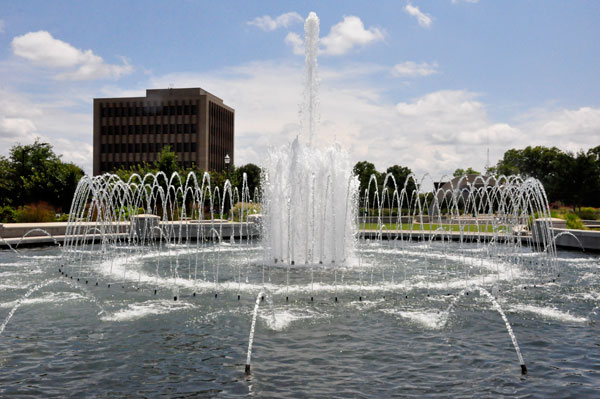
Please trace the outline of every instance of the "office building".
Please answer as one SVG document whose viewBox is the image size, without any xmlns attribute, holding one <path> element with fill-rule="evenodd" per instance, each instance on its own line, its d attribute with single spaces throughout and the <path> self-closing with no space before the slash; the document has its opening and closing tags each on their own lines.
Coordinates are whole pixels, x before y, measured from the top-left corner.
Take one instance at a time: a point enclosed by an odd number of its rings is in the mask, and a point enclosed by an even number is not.
<svg viewBox="0 0 600 399">
<path fill-rule="evenodd" d="M 145 97 L 103 98 L 94 99 L 94 139 L 93 171 L 94 175 L 110 172 L 121 167 L 128 167 L 145 162 L 151 163 L 157 160 L 163 147 L 168 146 L 176 153 L 180 166 L 187 168 L 195 167 L 200 170 L 221 171 L 225 169 L 225 156 L 229 155 L 231 164 L 234 164 L 234 110 L 223 103 L 221 99 L 199 88 L 183 88 L 181 89 L 147 89 Z"/>
</svg>

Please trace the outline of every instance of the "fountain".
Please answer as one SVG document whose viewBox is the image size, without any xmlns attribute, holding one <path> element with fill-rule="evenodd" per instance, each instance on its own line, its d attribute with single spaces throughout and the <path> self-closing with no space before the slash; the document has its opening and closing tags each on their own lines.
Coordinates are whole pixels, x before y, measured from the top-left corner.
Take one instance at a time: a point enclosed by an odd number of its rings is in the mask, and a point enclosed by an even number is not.
<svg viewBox="0 0 600 399">
<path fill-rule="evenodd" d="M 352 353 L 343 358 L 345 363 L 361 357 L 367 366 L 396 352 L 404 340 L 434 348 L 411 362 L 430 361 L 452 367 L 451 360 L 437 355 L 457 348 L 425 345 L 422 335 L 462 336 L 479 350 L 489 354 L 489 345 L 471 343 L 493 330 L 491 339 L 513 343 L 523 375 L 528 371 L 508 315 L 531 314 L 567 323 L 586 323 L 594 318 L 598 298 L 573 300 L 572 311 L 591 316 L 579 317 L 554 307 L 561 303 L 559 277 L 571 297 L 576 273 L 569 262 L 559 258 L 550 233 L 538 225 L 535 236 L 528 233 L 534 219 L 551 219 L 543 187 L 537 180 L 502 176 L 482 176 L 428 193 L 422 188 L 434 185 L 430 176 L 419 179 L 413 175 L 401 183 L 388 174 L 381 188 L 374 177 L 365 192 L 359 192 L 349 155 L 336 144 L 326 149 L 317 145 L 318 98 L 317 59 L 319 20 L 312 12 L 305 22 L 306 76 L 301 132 L 290 145 L 271 149 L 266 158 L 261 192 L 253 191 L 244 177 L 241 188 L 211 186 L 210 175 L 134 175 L 126 182 L 111 174 L 81 179 L 71 206 L 67 238 L 47 270 L 43 269 L 37 279 L 12 307 L 0 330 L 6 337 L 17 309 L 38 292 L 63 282 L 100 306 L 103 315 L 95 328 L 104 335 L 138 321 L 141 330 L 135 340 L 158 337 L 151 345 L 164 348 L 164 324 L 186 336 L 189 330 L 200 329 L 202 349 L 190 342 L 181 342 L 181 350 L 165 351 L 173 364 L 189 362 L 175 354 L 202 352 L 207 337 L 218 336 L 234 349 L 247 340 L 245 371 L 249 375 L 257 330 L 282 330 L 296 338 L 274 338 L 273 360 L 290 352 L 283 364 L 302 362 L 304 371 L 319 365 L 307 360 L 293 349 L 309 332 L 311 343 L 333 357 L 366 345 L 378 356 Z M 483 369 L 474 373 L 483 381 L 489 367 L 464 351 L 462 355 Z M 333 345 L 327 336 L 312 339 L 320 330 L 343 335 Z M 521 317 L 519 329 L 536 328 L 531 319 Z M 262 215 L 250 214 L 249 202 L 261 204 Z M 360 317 L 364 320 L 363 335 L 352 332 Z M 410 345 L 399 356 L 409 358 L 417 348 Z M 215 366 L 219 373 L 228 374 L 236 365 L 226 368 Z M 160 323 L 143 322 L 160 316 Z M 401 374 L 415 375 L 406 366 Z M 395 358 L 380 361 L 391 362 L 400 367 Z M 169 332 L 169 339 L 182 339 Z M 526 343 L 526 353 L 535 349 Z M 15 250 L 19 263 L 23 254 Z M 269 308 L 259 306 L 265 299 Z M 231 327 L 219 326 L 218 320 Z"/>
</svg>

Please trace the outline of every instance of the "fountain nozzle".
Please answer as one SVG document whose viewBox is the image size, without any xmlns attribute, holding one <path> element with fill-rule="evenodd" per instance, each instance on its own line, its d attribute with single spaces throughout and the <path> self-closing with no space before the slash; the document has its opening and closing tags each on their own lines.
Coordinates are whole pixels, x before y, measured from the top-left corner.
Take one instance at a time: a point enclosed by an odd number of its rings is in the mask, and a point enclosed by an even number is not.
<svg viewBox="0 0 600 399">
<path fill-rule="evenodd" d="M 527 368 L 525 364 L 521 364 L 521 369 L 522 375 L 526 375 L 528 373 Z"/>
</svg>

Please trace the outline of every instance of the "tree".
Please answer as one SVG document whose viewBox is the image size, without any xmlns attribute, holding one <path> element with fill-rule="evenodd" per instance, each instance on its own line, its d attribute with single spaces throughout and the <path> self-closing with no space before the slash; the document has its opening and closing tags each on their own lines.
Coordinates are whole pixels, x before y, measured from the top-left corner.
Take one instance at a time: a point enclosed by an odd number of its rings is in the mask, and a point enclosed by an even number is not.
<svg viewBox="0 0 600 399">
<path fill-rule="evenodd" d="M 481 173 L 473 169 L 472 167 L 468 167 L 466 170 L 461 168 L 458 168 L 454 171 L 453 176 L 456 177 L 460 177 L 464 175 L 469 175 L 473 174 L 477 175 L 481 175 Z"/>
<path fill-rule="evenodd" d="M 179 172 L 180 170 L 179 166 L 177 162 L 177 155 L 172 150 L 170 146 L 166 146 L 162 148 L 162 149 L 158 160 L 154 163 L 154 167 L 157 172 L 162 171 L 167 176 L 168 180 L 174 172 Z"/>
<path fill-rule="evenodd" d="M 250 163 L 240 167 L 235 170 L 236 179 L 238 183 L 237 187 L 241 194 L 241 192 L 243 181 L 243 174 L 246 173 L 247 177 L 247 183 L 250 193 L 251 199 L 254 195 L 254 192 L 257 187 L 260 192 L 261 186 L 261 168 L 254 164 Z"/>
<path fill-rule="evenodd" d="M 359 188 L 359 194 L 361 197 L 364 196 L 365 191 L 368 187 L 368 185 L 372 175 L 375 175 L 378 180 L 379 176 L 379 173 L 373 164 L 369 162 L 365 161 L 361 161 L 356 164 L 353 169 L 354 175 L 358 177 L 360 183 Z M 371 192 L 374 192 L 373 189 L 378 189 L 378 187 L 373 187 L 373 184 L 371 184 Z"/>
<path fill-rule="evenodd" d="M 16 206 L 22 206 L 43 200 L 59 210 L 68 211 L 79 180 L 84 174 L 83 170 L 74 164 L 62 162 L 59 156 L 55 154 L 50 144 L 41 142 L 37 138 L 33 144 L 27 145 L 16 144 L 9 151 L 9 158 L 0 158 L 0 204 Z"/>
<path fill-rule="evenodd" d="M 414 179 L 407 180 L 408 176 L 413 172 L 410 168 L 397 165 L 394 165 L 387 168 L 385 175 L 390 174 L 394 177 L 397 187 L 399 193 L 403 189 L 406 181 L 406 192 L 409 198 L 411 198 L 413 193 L 416 189 Z M 389 178 L 387 184 L 388 189 L 392 194 L 395 188 L 393 181 Z"/>
<path fill-rule="evenodd" d="M 519 174 L 525 177 L 533 177 L 539 179 L 543 185 L 550 202 L 560 201 L 575 208 L 586 205 L 591 206 L 600 206 L 600 146 L 589 149 L 587 152 L 581 151 L 576 154 L 562 151 L 555 147 L 548 148 L 541 146 L 527 147 L 521 150 L 513 149 L 507 151 L 497 165 L 497 172 L 502 175 Z"/>
</svg>

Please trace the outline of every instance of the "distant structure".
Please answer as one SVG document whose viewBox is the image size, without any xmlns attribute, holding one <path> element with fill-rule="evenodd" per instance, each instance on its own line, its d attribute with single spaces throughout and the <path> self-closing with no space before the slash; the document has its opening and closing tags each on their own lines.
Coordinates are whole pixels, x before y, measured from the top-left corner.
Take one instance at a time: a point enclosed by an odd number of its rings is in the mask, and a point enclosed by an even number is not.
<svg viewBox="0 0 600 399">
<path fill-rule="evenodd" d="M 180 166 L 188 168 L 195 167 L 200 170 L 221 171 L 227 167 L 225 159 L 228 155 L 228 162 L 234 164 L 234 110 L 223 103 L 223 100 L 200 88 L 147 89 L 145 97 L 99 98 L 94 99 L 93 174 L 97 175 L 120 168 L 157 160 L 163 147 L 168 146 L 176 153 Z"/>
</svg>

